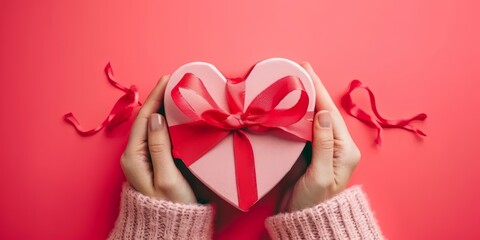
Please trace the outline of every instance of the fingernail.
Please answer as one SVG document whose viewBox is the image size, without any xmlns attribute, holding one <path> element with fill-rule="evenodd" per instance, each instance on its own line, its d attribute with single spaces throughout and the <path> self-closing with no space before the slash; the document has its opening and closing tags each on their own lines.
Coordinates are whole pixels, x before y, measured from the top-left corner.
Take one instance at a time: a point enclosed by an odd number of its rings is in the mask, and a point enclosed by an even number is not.
<svg viewBox="0 0 480 240">
<path fill-rule="evenodd" d="M 321 110 L 317 115 L 317 119 L 320 126 L 320 127 L 325 128 L 329 128 L 331 125 L 331 119 L 328 111 L 326 110 Z"/>
<path fill-rule="evenodd" d="M 150 128 L 152 131 L 156 131 L 160 129 L 162 126 L 162 119 L 160 115 L 158 114 L 152 114 L 150 117 Z"/>
<path fill-rule="evenodd" d="M 170 77 L 170 75 L 166 74 L 168 75 L 163 75 L 162 78 L 164 80 L 168 80 Z"/>
<path fill-rule="evenodd" d="M 310 63 L 306 61 L 305 61 L 301 63 L 301 67 L 302 66 L 305 68 L 311 67 Z"/>
</svg>

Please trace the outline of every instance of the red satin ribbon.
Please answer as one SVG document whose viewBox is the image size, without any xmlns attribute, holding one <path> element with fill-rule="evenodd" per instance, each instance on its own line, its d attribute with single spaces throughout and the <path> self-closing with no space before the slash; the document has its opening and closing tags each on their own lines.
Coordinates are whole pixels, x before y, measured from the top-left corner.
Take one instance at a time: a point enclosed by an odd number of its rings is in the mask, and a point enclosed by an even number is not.
<svg viewBox="0 0 480 240">
<path fill-rule="evenodd" d="M 227 102 L 229 108 L 227 112 L 218 106 L 203 84 L 202 80 L 188 72 L 172 90 L 171 97 L 178 108 L 189 118 L 191 122 L 170 127 L 170 136 L 174 147 L 173 152 L 174 156 L 181 159 L 188 167 L 192 164 L 226 137 L 233 133 L 233 144 L 235 164 L 235 170 L 239 208 L 246 211 L 258 200 L 254 159 L 252 147 L 246 132 L 261 134 L 267 132 L 275 132 L 296 141 L 311 141 L 312 135 L 312 122 L 313 112 L 307 112 L 309 98 L 300 80 L 292 76 L 287 76 L 276 81 L 257 96 L 246 109 L 244 105 L 245 99 L 245 78 L 227 79 L 226 90 Z M 300 96 L 295 105 L 287 109 L 276 109 L 279 103 L 290 93 L 299 90 Z M 195 94 L 184 95 L 181 91 L 189 91 Z"/>
<path fill-rule="evenodd" d="M 104 70 L 108 80 L 110 84 L 126 93 L 118 100 L 109 114 L 106 118 L 100 125 L 93 129 L 89 130 L 83 130 L 81 125 L 71 112 L 64 115 L 64 120 L 72 125 L 81 136 L 90 136 L 95 134 L 104 128 L 111 129 L 115 127 L 128 120 L 131 115 L 134 108 L 141 105 L 139 101 L 139 95 L 137 87 L 133 84 L 129 89 L 123 86 L 114 80 L 113 70 L 112 69 L 110 63 L 108 63 Z"/>
<path fill-rule="evenodd" d="M 352 116 L 377 129 L 377 136 L 375 140 L 377 144 L 381 144 L 381 136 L 383 127 L 388 128 L 400 128 L 414 133 L 421 136 L 426 136 L 426 134 L 413 126 L 410 122 L 417 120 L 423 121 L 428 117 L 424 112 L 413 117 L 408 119 L 392 120 L 388 120 L 382 117 L 378 112 L 376 105 L 375 97 L 372 91 L 368 87 L 358 80 L 353 80 L 350 84 L 349 88 L 347 92 L 342 98 L 341 103 L 344 109 Z M 352 92 L 359 88 L 363 88 L 368 92 L 371 103 L 372 110 L 377 119 L 372 116 L 361 109 L 354 103 L 351 96 Z"/>
</svg>

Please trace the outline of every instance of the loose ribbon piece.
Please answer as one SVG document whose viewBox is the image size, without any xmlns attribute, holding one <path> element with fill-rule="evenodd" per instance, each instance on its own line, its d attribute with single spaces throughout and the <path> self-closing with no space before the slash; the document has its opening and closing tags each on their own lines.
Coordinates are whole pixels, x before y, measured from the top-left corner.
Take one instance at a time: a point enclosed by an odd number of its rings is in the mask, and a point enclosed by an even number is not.
<svg viewBox="0 0 480 240">
<path fill-rule="evenodd" d="M 172 99 L 180 111 L 184 113 L 192 122 L 169 127 L 170 135 L 174 147 L 173 152 L 174 156 L 183 160 L 187 167 L 191 165 L 225 138 L 231 134 L 233 135 L 234 161 L 239 208 L 246 211 L 258 200 L 254 156 L 253 150 L 247 132 L 262 134 L 276 132 L 281 136 L 298 141 L 312 141 L 312 122 L 313 112 L 307 111 L 309 98 L 300 79 L 292 76 L 286 76 L 276 81 L 256 96 L 249 106 L 245 109 L 245 78 L 227 79 L 226 91 L 228 111 L 220 108 L 208 92 L 201 79 L 190 73 L 186 73 L 172 90 L 171 95 Z M 276 109 L 280 102 L 290 93 L 297 91 L 301 93 L 295 105 L 287 109 Z"/>
<path fill-rule="evenodd" d="M 110 63 L 108 63 L 105 68 L 104 71 L 110 84 L 119 89 L 125 93 L 116 103 L 109 114 L 106 118 L 100 125 L 93 129 L 89 130 L 83 130 L 83 128 L 79 122 L 74 116 L 71 112 L 64 115 L 64 120 L 72 125 L 81 136 L 90 136 L 95 134 L 104 128 L 111 129 L 115 127 L 128 120 L 131 115 L 134 108 L 141 105 L 139 101 L 139 95 L 137 87 L 133 85 L 129 88 L 124 87 L 119 83 L 115 81 L 112 68 Z"/>
<path fill-rule="evenodd" d="M 379 114 L 377 109 L 375 97 L 372 91 L 368 87 L 358 80 L 353 80 L 350 84 L 349 88 L 347 92 L 342 98 L 341 103 L 344 109 L 352 116 L 377 129 L 377 136 L 375 141 L 377 144 L 381 144 L 381 140 L 382 128 L 400 128 L 414 133 L 421 136 L 426 136 L 426 134 L 413 126 L 410 122 L 417 120 L 424 121 L 428 116 L 424 113 L 418 114 L 413 117 L 408 119 L 392 120 L 388 120 L 384 118 Z M 371 104 L 372 110 L 377 119 L 372 116 L 360 108 L 353 102 L 352 97 L 352 92 L 359 88 L 363 88 L 368 92 Z"/>
</svg>

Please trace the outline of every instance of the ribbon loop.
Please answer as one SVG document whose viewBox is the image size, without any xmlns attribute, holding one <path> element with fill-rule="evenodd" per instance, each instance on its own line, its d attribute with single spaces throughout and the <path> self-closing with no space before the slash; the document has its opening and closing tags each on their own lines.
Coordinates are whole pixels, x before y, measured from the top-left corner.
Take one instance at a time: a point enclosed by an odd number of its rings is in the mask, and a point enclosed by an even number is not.
<svg viewBox="0 0 480 240">
<path fill-rule="evenodd" d="M 251 103 L 245 113 L 247 120 L 261 123 L 262 126 L 269 127 L 273 127 L 288 126 L 297 122 L 302 119 L 307 111 L 309 101 L 308 96 L 301 82 L 297 77 L 287 76 L 278 80 L 259 94 Z M 276 109 L 280 102 L 291 93 L 299 90 L 300 94 L 299 99 L 293 107 L 286 109 Z"/>
</svg>

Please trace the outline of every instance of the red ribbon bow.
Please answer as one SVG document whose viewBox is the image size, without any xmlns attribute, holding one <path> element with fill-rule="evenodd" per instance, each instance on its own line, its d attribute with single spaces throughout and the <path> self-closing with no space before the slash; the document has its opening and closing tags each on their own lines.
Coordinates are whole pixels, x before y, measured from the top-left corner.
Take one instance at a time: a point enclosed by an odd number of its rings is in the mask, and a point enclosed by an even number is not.
<svg viewBox="0 0 480 240">
<path fill-rule="evenodd" d="M 229 110 L 226 111 L 219 107 L 208 92 L 201 79 L 188 72 L 172 90 L 171 97 L 176 105 L 192 122 L 169 127 L 173 147 L 173 153 L 176 158 L 181 158 L 188 167 L 229 135 L 233 133 L 233 144 L 235 164 L 235 170 L 239 208 L 246 211 L 258 200 L 253 150 L 246 132 L 261 134 L 268 132 L 280 133 L 282 136 L 299 141 L 311 141 L 312 135 L 312 122 L 313 112 L 307 112 L 309 98 L 299 78 L 291 76 L 287 76 L 278 80 L 261 92 L 245 110 L 245 78 L 227 79 L 226 93 Z M 290 93 L 298 90 L 300 94 L 299 100 L 290 108 L 286 109 L 276 109 L 280 102 Z M 186 95 L 182 95 L 182 91 L 193 91 L 201 100 L 194 101 Z"/>
</svg>

